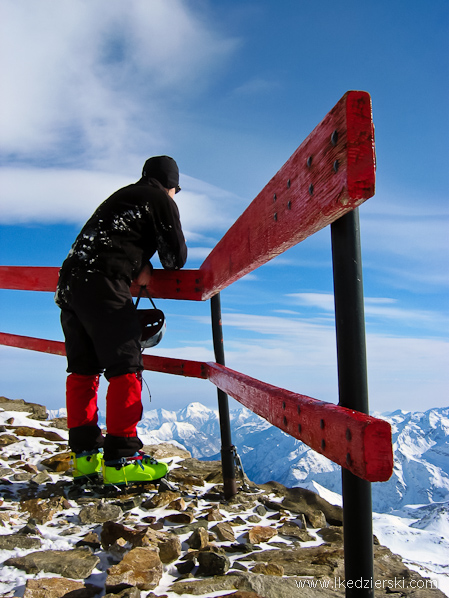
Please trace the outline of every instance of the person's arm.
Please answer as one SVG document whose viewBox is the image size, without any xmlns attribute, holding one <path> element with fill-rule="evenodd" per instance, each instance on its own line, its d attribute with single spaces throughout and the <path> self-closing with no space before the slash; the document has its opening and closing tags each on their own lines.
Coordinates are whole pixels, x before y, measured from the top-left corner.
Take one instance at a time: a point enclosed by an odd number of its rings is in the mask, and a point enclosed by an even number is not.
<svg viewBox="0 0 449 598">
<path fill-rule="evenodd" d="M 149 283 L 151 278 L 152 272 L 152 268 L 150 263 L 147 263 L 142 269 L 137 277 L 134 282 L 140 286 L 148 286 Z"/>
<path fill-rule="evenodd" d="M 176 270 L 181 268 L 185 265 L 187 258 L 187 249 L 184 236 L 181 225 L 178 207 L 173 199 L 167 196 L 166 201 L 160 203 L 158 212 L 155 216 L 155 224 L 157 235 L 157 251 L 162 265 L 165 269 Z"/>
</svg>

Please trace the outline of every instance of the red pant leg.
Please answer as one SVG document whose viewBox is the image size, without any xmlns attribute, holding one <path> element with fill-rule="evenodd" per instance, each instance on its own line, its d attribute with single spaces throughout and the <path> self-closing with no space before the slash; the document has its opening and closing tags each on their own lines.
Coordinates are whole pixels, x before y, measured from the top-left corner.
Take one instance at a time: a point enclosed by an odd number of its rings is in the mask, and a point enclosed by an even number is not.
<svg viewBox="0 0 449 598">
<path fill-rule="evenodd" d="M 83 375 L 72 373 L 67 378 L 66 387 L 67 425 L 69 429 L 81 426 L 96 426 L 98 421 L 97 406 L 97 395 L 99 384 L 99 375 Z"/>
<path fill-rule="evenodd" d="M 142 414 L 141 389 L 142 390 L 141 373 L 137 372 L 111 377 L 109 380 L 109 386 L 106 398 L 106 420 L 107 434 L 119 437 L 130 437 L 137 436 L 136 427 L 141 418 Z"/>
</svg>

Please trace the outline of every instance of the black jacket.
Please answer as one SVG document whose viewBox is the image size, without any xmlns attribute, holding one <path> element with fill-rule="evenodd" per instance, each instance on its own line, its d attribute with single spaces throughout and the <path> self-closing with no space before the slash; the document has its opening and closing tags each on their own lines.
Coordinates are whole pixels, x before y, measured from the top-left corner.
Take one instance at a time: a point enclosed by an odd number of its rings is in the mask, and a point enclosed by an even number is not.
<svg viewBox="0 0 449 598">
<path fill-rule="evenodd" d="M 130 285 L 157 250 L 161 262 L 164 268 L 174 270 L 182 268 L 186 262 L 187 250 L 181 226 L 178 207 L 156 179 L 142 180 L 118 190 L 102 203 L 83 227 L 61 268 L 58 291 L 62 291 L 66 285 L 68 277 L 79 272 L 93 271 L 100 272 L 109 278 L 126 280 Z M 56 302 L 60 304 L 57 293 Z"/>
</svg>

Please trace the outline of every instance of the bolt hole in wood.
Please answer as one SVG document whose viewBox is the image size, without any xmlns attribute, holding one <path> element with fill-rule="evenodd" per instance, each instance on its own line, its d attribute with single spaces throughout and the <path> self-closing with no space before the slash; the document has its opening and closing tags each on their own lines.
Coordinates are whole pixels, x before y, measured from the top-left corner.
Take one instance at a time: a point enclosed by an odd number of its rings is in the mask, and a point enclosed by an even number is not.
<svg viewBox="0 0 449 598">
<path fill-rule="evenodd" d="M 338 131 L 336 130 L 334 130 L 331 136 L 331 142 L 334 147 L 337 144 L 338 140 Z"/>
</svg>

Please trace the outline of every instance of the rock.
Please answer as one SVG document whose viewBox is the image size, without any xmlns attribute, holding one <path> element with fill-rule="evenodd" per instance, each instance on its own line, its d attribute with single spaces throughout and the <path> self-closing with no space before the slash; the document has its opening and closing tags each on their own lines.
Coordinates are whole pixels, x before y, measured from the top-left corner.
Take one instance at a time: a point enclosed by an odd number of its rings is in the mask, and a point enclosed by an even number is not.
<svg viewBox="0 0 449 598">
<path fill-rule="evenodd" d="M 296 523 L 289 521 L 286 522 L 277 530 L 279 534 L 284 536 L 293 537 L 301 541 L 305 542 L 315 540 L 305 529 L 301 529 Z"/>
<path fill-rule="evenodd" d="M 156 460 L 165 459 L 172 457 L 180 457 L 184 459 L 191 458 L 191 453 L 186 450 L 176 446 L 169 443 L 161 443 L 157 445 L 146 445 L 142 448 L 143 452 L 150 455 L 156 459 Z"/>
<path fill-rule="evenodd" d="M 38 524 L 43 524 L 51 520 L 56 513 L 63 510 L 69 506 L 65 498 L 61 497 L 52 497 L 48 499 L 35 498 L 27 500 L 21 502 L 20 507 L 21 511 L 28 511 L 33 519 L 35 519 Z"/>
<path fill-rule="evenodd" d="M 92 549 L 93 550 L 97 550 L 101 547 L 100 538 L 99 538 L 97 533 L 93 532 L 88 532 L 82 539 L 76 543 L 76 547 L 79 547 L 86 546 Z"/>
<path fill-rule="evenodd" d="M 273 537 L 277 535 L 277 530 L 271 527 L 265 526 L 254 526 L 247 532 L 248 539 L 251 544 L 258 544 L 262 542 L 267 542 Z"/>
<path fill-rule="evenodd" d="M 206 517 L 207 521 L 221 521 L 223 520 L 223 516 L 220 512 L 218 508 L 214 507 L 212 508 L 207 510 L 206 513 Z"/>
<path fill-rule="evenodd" d="M 235 584 L 241 582 L 240 574 L 236 575 L 215 576 L 215 577 L 202 580 L 197 580 L 177 581 L 172 584 L 169 589 L 178 595 L 189 594 L 201 596 L 202 595 L 210 595 L 214 592 L 237 589 Z"/>
<path fill-rule="evenodd" d="M 181 490 L 185 490 L 190 491 L 194 487 L 201 487 L 205 485 L 204 478 L 197 475 L 191 474 L 188 471 L 181 467 L 174 468 L 170 472 L 170 481 L 178 485 Z"/>
<path fill-rule="evenodd" d="M 159 551 L 159 556 L 163 564 L 167 564 L 174 561 L 180 557 L 182 553 L 181 542 L 177 535 L 172 535 L 160 540 L 157 544 Z"/>
<path fill-rule="evenodd" d="M 209 542 L 209 535 L 207 529 L 208 528 L 200 527 L 193 531 L 192 535 L 188 538 L 186 542 L 193 549 L 197 549 L 201 550 L 207 546 Z"/>
<path fill-rule="evenodd" d="M 12 478 L 15 481 L 21 482 L 25 482 L 30 481 L 30 479 L 34 476 L 31 473 L 22 471 L 23 472 L 18 472 L 13 475 Z"/>
<path fill-rule="evenodd" d="M 174 527 L 174 528 L 170 530 L 177 535 L 181 535 L 195 530 L 201 528 L 203 528 L 207 530 L 208 526 L 208 524 L 206 520 L 198 520 L 196 521 L 195 521 L 190 524 L 184 526 Z"/>
<path fill-rule="evenodd" d="M 110 520 L 117 520 L 122 516 L 123 512 L 119 506 L 107 503 L 100 502 L 92 505 L 88 505 L 81 509 L 79 516 L 80 521 L 84 524 L 89 523 L 104 523 Z"/>
<path fill-rule="evenodd" d="M 33 518 L 29 518 L 27 524 L 18 531 L 17 530 L 16 535 L 31 535 L 40 536 L 42 535 L 38 528 L 37 527 L 36 522 Z"/>
<path fill-rule="evenodd" d="M 336 526 L 331 526 L 320 529 L 317 533 L 325 542 L 332 543 L 343 543 L 343 528 Z"/>
<path fill-rule="evenodd" d="M 255 514 L 248 516 L 247 521 L 251 523 L 258 523 L 262 520 L 261 517 Z"/>
<path fill-rule="evenodd" d="M 10 428 L 17 436 L 34 437 L 44 438 L 44 439 L 55 442 L 64 442 L 65 440 L 58 434 L 50 430 L 35 428 L 28 426 L 11 426 Z"/>
<path fill-rule="evenodd" d="M 158 585 L 163 573 L 162 563 L 158 555 L 156 550 L 148 547 L 138 547 L 133 549 L 125 555 L 122 561 L 108 569 L 108 575 L 106 579 L 106 591 L 115 593 L 127 587 L 135 586 L 139 589 L 145 591 L 153 589 Z"/>
<path fill-rule="evenodd" d="M 267 513 L 267 509 L 263 506 L 265 505 L 259 504 L 261 505 L 257 505 L 254 510 L 258 515 L 262 517 L 266 515 Z"/>
<path fill-rule="evenodd" d="M 194 558 L 184 560 L 175 564 L 175 566 L 179 574 L 185 576 L 189 574 L 195 567 L 196 566 Z"/>
<path fill-rule="evenodd" d="M 34 484 L 39 485 L 46 484 L 47 482 L 51 482 L 52 478 L 46 471 L 42 471 L 37 474 L 31 477 L 30 482 Z"/>
<path fill-rule="evenodd" d="M 321 510 L 317 509 L 319 510 L 309 512 L 307 515 L 307 519 L 308 519 L 312 529 L 317 529 L 321 528 L 326 527 L 327 524 L 326 519 L 324 514 Z"/>
<path fill-rule="evenodd" d="M 56 473 L 61 473 L 67 471 L 70 467 L 70 452 L 66 452 L 62 453 L 59 453 L 43 460 L 39 463 L 44 467 Z"/>
<path fill-rule="evenodd" d="M 14 472 L 11 468 L 5 467 L 0 466 L 0 478 L 2 478 L 6 476 L 12 475 Z M 1 435 L 0 438 L 1 440 Z"/>
<path fill-rule="evenodd" d="M 211 551 L 212 552 L 198 552 L 197 558 L 199 565 L 197 573 L 198 576 L 210 576 L 223 575 L 229 570 L 230 564 L 229 558 L 225 555 L 216 553 Z"/>
<path fill-rule="evenodd" d="M 209 483 L 222 483 L 222 470 L 221 461 L 199 461 L 193 458 L 186 459 L 179 463 L 180 467 L 175 469 L 171 473 L 178 472 L 180 468 L 185 473 L 202 479 L 204 486 L 204 482 Z"/>
<path fill-rule="evenodd" d="M 181 493 L 170 491 L 170 490 L 158 493 L 146 501 L 142 502 L 141 507 L 148 510 L 153 509 L 160 508 L 166 506 L 175 500 L 181 497 Z"/>
<path fill-rule="evenodd" d="M 5 535 L 0 535 L 0 550 L 13 550 L 17 548 L 20 549 L 35 549 L 41 547 L 41 540 L 35 537 L 31 537 L 27 535 L 11 534 Z"/>
<path fill-rule="evenodd" d="M 254 592 L 258 595 L 266 598 L 344 598 L 344 593 L 339 593 L 332 589 L 318 588 L 314 587 L 310 588 L 307 587 L 299 589 L 297 584 L 299 580 L 296 578 L 290 578 L 271 575 L 255 574 L 251 572 L 242 572 L 235 583 L 236 588 L 240 591 Z"/>
<path fill-rule="evenodd" d="M 88 577 L 99 562 L 99 557 L 93 555 L 88 548 L 78 548 L 69 550 L 46 550 L 31 553 L 23 557 L 13 557 L 3 563 L 8 566 L 12 566 L 25 571 L 29 574 L 34 574 L 42 571 L 59 574 L 65 577 L 80 579 L 84 579 Z"/>
<path fill-rule="evenodd" d="M 0 447 L 3 446 L 7 446 L 16 443 L 20 442 L 19 438 L 11 434 L 5 433 L 4 433 L 0 435 Z"/>
<path fill-rule="evenodd" d="M 116 561 L 120 562 L 125 554 L 132 548 L 130 544 L 123 538 L 118 538 L 108 549 L 109 553 L 113 556 Z"/>
<path fill-rule="evenodd" d="M 125 589 L 118 593 L 113 593 L 107 594 L 103 597 L 105 598 L 140 598 L 141 594 L 140 590 L 136 587 L 130 587 Z M 151 598 L 151 594 L 147 596 L 147 598 Z"/>
<path fill-rule="evenodd" d="M 283 566 L 285 575 L 290 576 L 334 577 L 343 564 L 343 547 L 332 547 L 325 545 L 316 547 L 307 547 L 263 550 L 244 557 L 240 557 L 239 560 L 244 562 L 249 560 L 266 563 L 275 563 Z"/>
<path fill-rule="evenodd" d="M 70 596 L 70 598 L 93 598 L 99 591 L 98 587 L 88 584 L 84 585 L 84 583 L 72 579 L 54 578 L 43 578 L 39 579 L 27 579 L 25 591 L 23 598 L 61 598 Z"/>
<path fill-rule="evenodd" d="M 107 521 L 103 524 L 100 537 L 103 548 L 107 550 L 120 538 L 121 538 L 130 543 L 131 547 L 134 548 L 151 544 L 147 536 L 147 528 L 139 530 L 133 529 L 113 521 Z"/>
<path fill-rule="evenodd" d="M 10 411 L 25 412 L 29 413 L 30 419 L 42 420 L 42 421 L 46 420 L 48 415 L 45 407 L 41 405 L 33 403 L 29 403 L 21 399 L 13 400 L 7 398 L 2 396 L 0 399 L 0 409 L 4 409 L 6 411 Z"/>
<path fill-rule="evenodd" d="M 187 524 L 191 523 L 194 519 L 194 517 L 193 513 L 187 512 L 184 512 L 180 513 L 176 513 L 167 515 L 164 517 L 164 521 L 167 521 L 173 523 L 183 524 Z"/>
<path fill-rule="evenodd" d="M 293 488 L 288 488 L 277 482 L 269 482 L 259 487 L 271 492 L 273 492 L 283 497 L 279 507 L 281 507 L 295 513 L 303 514 L 308 518 L 309 514 L 318 510 L 322 511 L 328 523 L 332 525 L 343 525 L 343 513 L 342 508 L 331 504 L 317 494 L 309 490 L 297 487 Z"/>
<path fill-rule="evenodd" d="M 261 595 L 251 591 L 237 591 L 230 594 L 222 595 L 216 598 L 266 598 L 262 596 Z"/>
<path fill-rule="evenodd" d="M 174 500 L 169 503 L 168 508 L 171 509 L 176 510 L 181 512 L 186 510 L 187 506 L 185 500 L 181 497 Z"/>
<path fill-rule="evenodd" d="M 37 474 L 39 471 L 36 465 L 35 465 L 31 463 L 26 463 L 18 467 L 21 469 L 30 473 Z"/>
<path fill-rule="evenodd" d="M 216 534 L 219 541 L 228 542 L 228 541 L 233 542 L 235 541 L 235 536 L 234 531 L 232 527 L 229 523 L 225 522 L 221 522 L 216 525 L 212 527 L 210 531 Z"/>
<path fill-rule="evenodd" d="M 284 574 L 284 570 L 283 566 L 276 563 L 259 563 L 252 567 L 250 572 L 266 575 L 273 575 L 282 577 Z"/>
<path fill-rule="evenodd" d="M 57 429 L 68 430 L 67 421 L 67 417 L 58 417 L 49 421 L 48 424 L 49 426 L 57 428 Z"/>
</svg>

